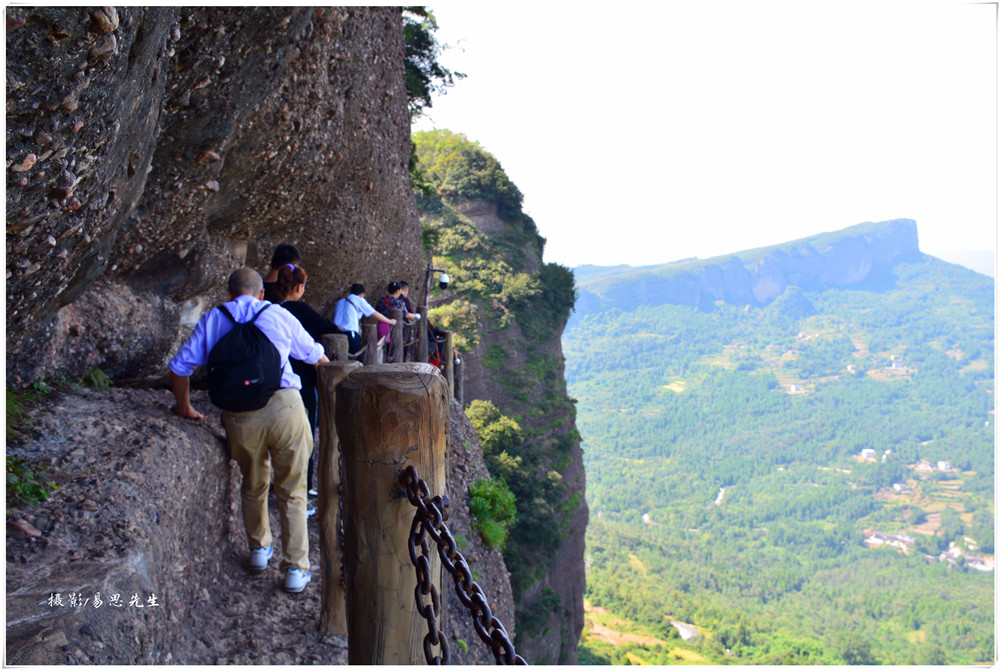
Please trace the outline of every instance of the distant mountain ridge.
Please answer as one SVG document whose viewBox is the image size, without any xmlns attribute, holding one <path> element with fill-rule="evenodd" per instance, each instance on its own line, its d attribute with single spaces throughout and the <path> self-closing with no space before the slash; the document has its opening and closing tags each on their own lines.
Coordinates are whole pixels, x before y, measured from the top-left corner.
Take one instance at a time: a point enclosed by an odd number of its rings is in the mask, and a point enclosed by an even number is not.
<svg viewBox="0 0 1000 670">
<path fill-rule="evenodd" d="M 736 254 L 639 268 L 586 266 L 575 270 L 580 299 L 562 337 L 568 391 L 575 398 L 587 478 L 587 619 L 579 656 L 582 664 L 898 665 L 995 664 L 995 280 L 983 274 L 920 252 L 912 220 L 869 224 Z M 696 639 L 677 636 L 678 625 L 699 631 Z"/>
<path fill-rule="evenodd" d="M 626 307 L 647 304 L 675 304 L 708 308 L 716 301 L 737 305 L 766 305 L 783 293 L 788 286 L 812 289 L 853 286 L 874 286 L 891 280 L 890 268 L 897 262 L 922 258 L 919 248 L 916 222 L 908 218 L 882 222 L 858 224 L 839 231 L 821 234 L 785 243 L 707 259 L 689 259 L 666 264 L 641 267 L 629 271 L 625 265 L 611 268 L 584 266 L 575 269 L 579 291 L 578 308 L 582 311 L 618 303 Z"/>
</svg>

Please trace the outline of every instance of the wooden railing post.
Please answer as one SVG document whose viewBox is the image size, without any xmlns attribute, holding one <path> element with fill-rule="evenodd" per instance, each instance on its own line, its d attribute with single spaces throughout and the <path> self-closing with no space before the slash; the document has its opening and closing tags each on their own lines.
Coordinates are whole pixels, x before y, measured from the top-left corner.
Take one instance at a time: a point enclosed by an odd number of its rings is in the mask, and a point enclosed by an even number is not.
<svg viewBox="0 0 1000 670">
<path fill-rule="evenodd" d="M 391 355 L 391 359 L 385 361 L 388 363 L 399 363 L 403 362 L 404 347 L 403 332 L 403 309 L 390 309 L 391 318 L 396 320 L 396 324 L 391 327 L 391 339 L 392 345 L 390 349 Z"/>
<path fill-rule="evenodd" d="M 420 318 L 416 325 L 418 337 L 417 362 L 423 362 L 425 363 L 429 361 L 429 335 L 428 308 L 425 306 L 421 306 L 418 311 Z"/>
<path fill-rule="evenodd" d="M 322 591 L 319 629 L 322 634 L 336 636 L 347 635 L 346 599 L 343 582 L 343 549 L 339 540 L 341 491 L 340 454 L 339 442 L 335 424 L 335 387 L 351 372 L 362 367 L 360 363 L 353 361 L 337 361 L 321 364 L 318 368 L 317 386 L 319 394 L 318 404 L 319 450 L 317 457 L 317 469 L 319 484 L 318 508 L 321 550 L 320 564 Z M 327 338 L 338 337 L 346 339 L 344 335 L 322 336 L 326 345 Z"/>
<path fill-rule="evenodd" d="M 348 361 L 349 342 L 347 335 L 341 334 L 327 334 L 321 336 L 321 342 L 324 347 L 326 354 L 332 361 L 334 360 L 344 362 Z"/>
<path fill-rule="evenodd" d="M 378 338 L 377 323 L 370 321 L 361 323 L 362 333 L 362 346 L 366 348 L 362 357 L 364 365 L 374 365 L 378 363 Z"/>
<path fill-rule="evenodd" d="M 408 551 L 408 540 L 415 509 L 409 502 L 398 477 L 407 466 L 413 465 L 433 496 L 445 493 L 445 453 L 448 425 L 448 397 L 445 382 L 436 367 L 423 363 L 404 363 L 388 365 L 366 366 L 349 374 L 337 388 L 336 425 L 342 453 L 344 504 L 344 554 L 348 632 L 348 663 L 352 665 L 424 665 L 423 640 L 428 631 L 427 621 L 418 614 L 415 598 L 417 579 Z M 440 588 L 441 562 L 434 551 L 430 567 L 430 580 Z"/>
<path fill-rule="evenodd" d="M 448 386 L 449 396 L 454 396 L 454 366 L 453 343 L 453 331 L 446 331 L 445 337 L 445 341 L 442 353 L 442 363 L 445 377 Z"/>
</svg>

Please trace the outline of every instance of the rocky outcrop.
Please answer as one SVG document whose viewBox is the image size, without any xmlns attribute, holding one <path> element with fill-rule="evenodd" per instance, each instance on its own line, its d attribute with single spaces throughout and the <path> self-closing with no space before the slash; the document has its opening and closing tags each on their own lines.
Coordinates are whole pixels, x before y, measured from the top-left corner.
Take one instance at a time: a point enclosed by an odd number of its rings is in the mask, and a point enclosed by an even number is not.
<svg viewBox="0 0 1000 670">
<path fill-rule="evenodd" d="M 481 319 L 478 324 L 478 343 L 471 351 L 461 352 L 464 370 L 464 394 L 466 403 L 476 399 L 490 400 L 505 413 L 519 417 L 521 427 L 538 443 L 559 443 L 569 445 L 560 459 L 555 454 L 546 454 L 535 467 L 557 471 L 565 487 L 558 517 L 559 546 L 553 557 L 532 556 L 535 581 L 521 593 L 517 605 L 519 615 L 543 609 L 554 593 L 560 605 L 547 616 L 537 630 L 525 631 L 523 626 L 518 628 L 516 651 L 531 664 L 576 664 L 578 644 L 584 624 L 583 598 L 586 582 L 584 563 L 586 529 L 589 518 L 589 510 L 585 498 L 586 479 L 573 410 L 566 394 L 561 336 L 565 323 L 560 324 L 548 339 L 540 343 L 529 340 L 515 316 L 502 327 L 491 319 Z M 542 246 L 529 235 L 511 236 L 510 225 L 498 216 L 497 205 L 481 199 L 456 199 L 448 199 L 448 205 L 470 221 L 483 236 L 505 236 L 505 240 L 520 245 L 524 253 L 516 272 L 537 273 L 542 266 Z M 534 374 L 528 371 L 540 361 L 551 361 L 552 369 L 525 390 L 527 398 L 517 399 L 511 396 L 509 386 L 511 377 Z M 485 364 L 491 350 L 502 350 L 505 356 L 504 369 L 498 370 Z M 549 406 L 554 395 L 566 399 L 565 405 L 554 409 Z M 490 309 L 484 303 L 479 309 Z"/>
<path fill-rule="evenodd" d="M 245 570 L 247 547 L 240 511 L 240 471 L 227 457 L 218 414 L 203 392 L 193 392 L 193 403 L 207 415 L 201 425 L 171 415 L 172 395 L 164 390 L 111 389 L 106 391 L 72 389 L 51 394 L 32 413 L 23 434 L 9 440 L 7 453 L 39 465 L 58 487 L 38 508 L 7 508 L 7 659 L 16 664 L 324 664 L 347 664 L 346 638 L 322 639 L 318 633 L 322 571 L 317 516 L 309 521 L 313 583 L 301 594 L 290 596 L 281 590 L 279 521 L 273 494 L 269 505 L 277 552 L 270 568 L 259 575 Z M 500 552 L 485 547 L 471 527 L 468 509 L 469 483 L 487 475 L 477 436 L 458 405 L 453 400 L 450 415 L 447 492 L 451 499 L 449 529 L 464 540 L 461 548 L 493 611 L 513 636 L 514 607 L 508 575 Z M 453 664 L 492 664 L 493 653 L 476 635 L 470 614 L 455 595 L 454 580 L 445 573 L 440 584 L 444 611 L 440 627 L 448 639 Z"/>
<path fill-rule="evenodd" d="M 27 383 L 40 376 L 77 376 L 97 366 L 119 381 L 147 382 L 161 375 L 168 354 L 194 313 L 224 298 L 223 281 L 233 269 L 246 264 L 265 272 L 274 244 L 287 241 L 301 248 L 310 279 L 306 300 L 321 310 L 330 308 L 351 282 L 360 281 L 376 291 L 389 280 L 406 278 L 419 290 L 424 266 L 420 227 L 408 178 L 410 130 L 403 73 L 403 40 L 398 8 L 121 7 L 117 8 L 11 7 L 7 9 L 7 363 L 9 383 Z"/>
<path fill-rule="evenodd" d="M 823 234 L 760 251 L 745 253 L 749 259 L 746 263 L 737 256 L 700 262 L 688 260 L 675 264 L 682 267 L 661 266 L 655 270 L 643 269 L 623 280 L 595 281 L 581 291 L 581 305 L 598 302 L 640 305 L 672 304 L 710 306 L 715 300 L 741 306 L 769 304 L 791 286 L 813 289 L 872 285 L 885 280 L 893 264 L 919 253 L 916 222 L 902 219 L 875 224 L 861 224 L 836 233 Z"/>
<path fill-rule="evenodd" d="M 450 408 L 450 428 L 448 438 L 448 494 L 450 498 L 449 519 L 445 522 L 454 536 L 462 539 L 465 546 L 460 548 L 485 596 L 494 616 L 498 618 L 514 643 L 514 604 L 509 577 L 502 555 L 498 550 L 487 547 L 472 526 L 469 508 L 469 493 L 472 482 L 489 477 L 478 436 L 457 401 L 452 401 Z M 470 612 L 457 596 L 454 577 L 442 570 L 441 590 L 445 613 L 441 626 L 448 642 L 451 665 L 494 665 L 496 661 L 491 648 L 479 638 Z"/>
</svg>

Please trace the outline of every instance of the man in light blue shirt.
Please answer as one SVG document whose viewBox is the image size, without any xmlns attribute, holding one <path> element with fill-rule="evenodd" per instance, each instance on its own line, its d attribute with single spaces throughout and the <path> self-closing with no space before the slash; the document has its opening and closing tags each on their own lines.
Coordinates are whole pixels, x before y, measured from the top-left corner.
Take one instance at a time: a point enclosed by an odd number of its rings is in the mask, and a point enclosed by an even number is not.
<svg viewBox="0 0 1000 670">
<path fill-rule="evenodd" d="M 267 498 L 272 466 L 274 470 L 274 486 L 278 497 L 283 545 L 281 569 L 285 571 L 285 590 L 299 593 L 310 580 L 306 503 L 306 472 L 312 448 L 312 433 L 299 391 L 301 383 L 289 364 L 289 356 L 313 365 L 328 361 L 322 346 L 313 340 L 295 317 L 284 308 L 263 301 L 263 283 L 259 273 L 245 267 L 230 275 L 228 288 L 231 300 L 224 305 L 238 322 L 245 323 L 266 307 L 254 323 L 277 349 L 282 366 L 280 386 L 262 409 L 243 412 L 221 412 L 230 455 L 239 464 L 243 477 L 241 492 L 243 519 L 251 548 L 249 565 L 252 570 L 265 570 L 273 552 L 267 505 Z M 215 343 L 233 328 L 233 323 L 218 309 L 213 309 L 201 317 L 189 338 L 169 364 L 176 404 L 172 410 L 180 416 L 196 420 L 205 418 L 190 404 L 190 376 L 199 365 L 205 364 Z"/>
<path fill-rule="evenodd" d="M 365 288 L 362 284 L 355 283 L 351 287 L 349 295 L 336 303 L 333 323 L 347 334 L 349 343 L 349 354 L 354 354 L 361 349 L 360 320 L 363 317 L 373 316 L 378 320 L 392 325 L 396 325 L 396 320 L 386 317 L 375 310 L 364 297 Z"/>
</svg>

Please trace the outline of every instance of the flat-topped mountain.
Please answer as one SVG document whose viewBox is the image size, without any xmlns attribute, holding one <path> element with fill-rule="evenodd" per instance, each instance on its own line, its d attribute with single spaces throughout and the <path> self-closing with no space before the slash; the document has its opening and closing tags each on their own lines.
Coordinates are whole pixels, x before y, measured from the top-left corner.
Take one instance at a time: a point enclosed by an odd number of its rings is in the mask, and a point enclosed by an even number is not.
<svg viewBox="0 0 1000 670">
<path fill-rule="evenodd" d="M 708 259 L 687 259 L 662 265 L 646 266 L 623 272 L 624 267 L 608 268 L 585 266 L 575 269 L 580 295 L 578 304 L 583 310 L 592 305 L 624 302 L 623 307 L 646 304 L 674 304 L 707 307 L 716 301 L 737 305 L 766 305 L 781 295 L 788 286 L 797 286 L 805 290 L 832 287 L 875 285 L 889 281 L 888 269 L 901 260 L 920 256 L 916 223 L 908 218 L 878 223 L 864 223 L 835 232 L 825 233 L 781 244 Z"/>
</svg>

